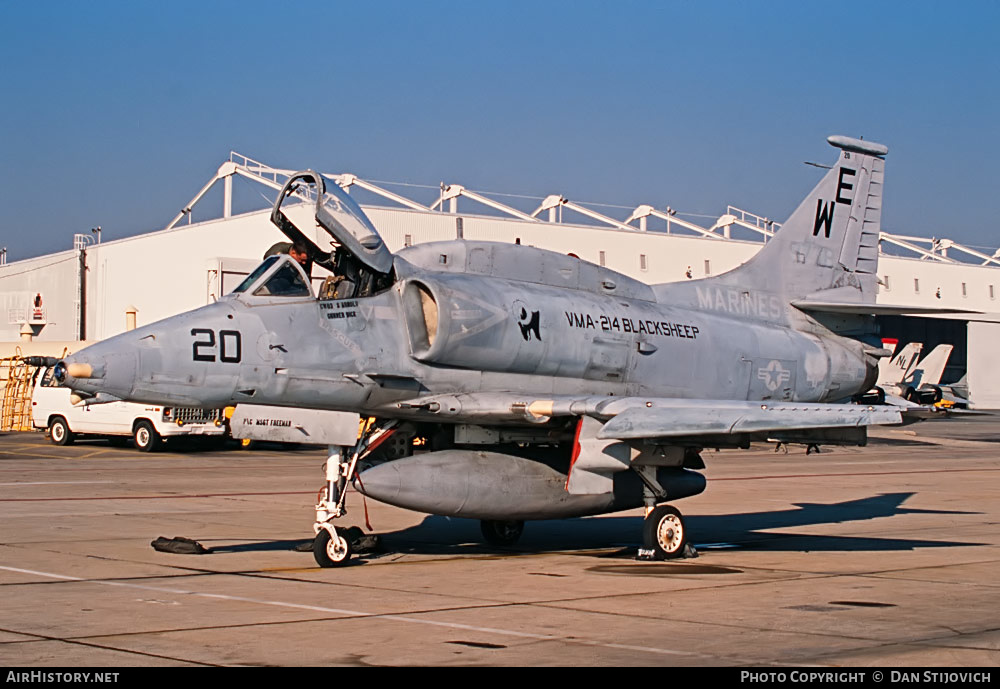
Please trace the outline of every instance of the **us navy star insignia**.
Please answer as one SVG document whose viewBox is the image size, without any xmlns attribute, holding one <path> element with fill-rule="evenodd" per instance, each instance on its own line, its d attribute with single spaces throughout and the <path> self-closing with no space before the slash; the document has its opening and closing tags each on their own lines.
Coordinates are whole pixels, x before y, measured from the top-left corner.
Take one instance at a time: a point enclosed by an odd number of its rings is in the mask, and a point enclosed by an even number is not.
<svg viewBox="0 0 1000 689">
<path fill-rule="evenodd" d="M 765 386 L 771 391 L 777 390 L 781 385 L 790 380 L 791 372 L 783 367 L 780 362 L 776 360 L 771 360 L 766 367 L 759 368 L 757 376 L 760 380 L 764 381 Z"/>
</svg>

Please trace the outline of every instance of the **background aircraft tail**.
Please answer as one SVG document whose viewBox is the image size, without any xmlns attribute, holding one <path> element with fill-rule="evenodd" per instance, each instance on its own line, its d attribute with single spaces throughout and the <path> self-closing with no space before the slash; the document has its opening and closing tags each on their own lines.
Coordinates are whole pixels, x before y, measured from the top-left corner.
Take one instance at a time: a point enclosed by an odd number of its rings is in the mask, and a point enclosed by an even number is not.
<svg viewBox="0 0 1000 689">
<path fill-rule="evenodd" d="M 940 381 L 953 349 L 953 345 L 945 344 L 939 344 L 917 365 L 912 374 L 912 382 L 914 386 L 929 385 L 937 385 Z"/>
<path fill-rule="evenodd" d="M 907 378 L 916 366 L 918 359 L 923 347 L 923 343 L 909 342 L 893 359 L 883 358 L 879 363 L 879 372 L 877 382 L 879 386 L 899 384 Z"/>
</svg>

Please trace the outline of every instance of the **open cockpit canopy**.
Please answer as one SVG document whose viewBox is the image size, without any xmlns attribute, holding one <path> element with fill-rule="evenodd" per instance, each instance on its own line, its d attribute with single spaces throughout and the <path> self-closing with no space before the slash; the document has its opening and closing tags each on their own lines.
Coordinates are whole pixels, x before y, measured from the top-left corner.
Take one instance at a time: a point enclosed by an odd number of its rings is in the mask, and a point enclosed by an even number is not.
<svg viewBox="0 0 1000 689">
<path fill-rule="evenodd" d="M 385 275 L 392 270 L 393 257 L 374 226 L 356 202 L 334 182 L 329 181 L 315 171 L 307 170 L 292 175 L 285 184 L 272 210 L 271 221 L 293 242 L 305 242 L 314 258 L 325 256 L 335 250 L 348 252 L 369 270 L 375 273 Z"/>
</svg>

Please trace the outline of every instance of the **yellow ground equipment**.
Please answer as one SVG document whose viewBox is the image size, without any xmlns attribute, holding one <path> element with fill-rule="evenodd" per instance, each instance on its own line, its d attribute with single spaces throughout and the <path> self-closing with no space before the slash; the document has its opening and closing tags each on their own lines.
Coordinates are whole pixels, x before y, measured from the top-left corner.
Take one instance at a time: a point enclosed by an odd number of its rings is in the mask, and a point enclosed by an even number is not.
<svg viewBox="0 0 1000 689">
<path fill-rule="evenodd" d="M 0 359 L 0 382 L 3 386 L 3 397 L 0 409 L 0 431 L 32 431 L 31 408 L 31 401 L 33 385 L 33 378 L 36 368 L 27 364 L 18 347 L 15 356 Z"/>
</svg>

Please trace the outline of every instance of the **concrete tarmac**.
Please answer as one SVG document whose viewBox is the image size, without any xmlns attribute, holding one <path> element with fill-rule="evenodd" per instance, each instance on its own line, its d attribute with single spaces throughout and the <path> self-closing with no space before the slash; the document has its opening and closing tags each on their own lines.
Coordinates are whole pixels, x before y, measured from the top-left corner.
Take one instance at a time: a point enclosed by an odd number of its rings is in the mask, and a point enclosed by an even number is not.
<svg viewBox="0 0 1000 689">
<path fill-rule="evenodd" d="M 491 550 L 480 542 L 478 522 L 432 517 L 368 501 L 369 518 L 383 546 L 340 569 L 323 569 L 295 546 L 310 539 L 316 493 L 323 483 L 323 450 L 166 450 L 148 455 L 95 440 L 56 448 L 41 434 L 0 435 L 0 666 L 241 666 L 386 665 L 775 666 L 997 666 L 1000 661 L 1000 420 L 993 416 L 875 431 L 867 448 L 830 448 L 809 457 L 801 446 L 704 453 L 709 481 L 705 494 L 678 502 L 700 558 L 669 562 L 638 562 L 634 558 L 641 536 L 641 512 L 553 522 L 529 522 L 517 547 Z M 157 536 L 193 538 L 212 550 L 208 555 L 159 553 L 149 545 Z M 365 524 L 365 503 L 354 493 L 345 524 Z"/>
</svg>

